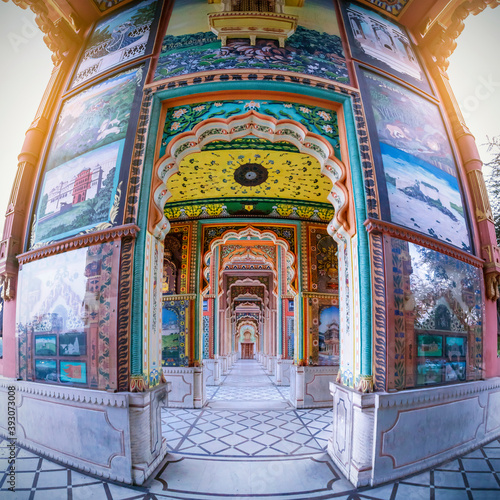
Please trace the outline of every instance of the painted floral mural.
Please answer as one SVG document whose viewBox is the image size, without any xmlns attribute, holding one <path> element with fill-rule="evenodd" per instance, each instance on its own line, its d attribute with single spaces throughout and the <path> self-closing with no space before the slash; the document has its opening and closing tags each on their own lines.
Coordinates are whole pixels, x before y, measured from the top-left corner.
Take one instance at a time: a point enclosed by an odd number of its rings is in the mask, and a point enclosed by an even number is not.
<svg viewBox="0 0 500 500">
<path fill-rule="evenodd" d="M 304 28 L 299 26 L 294 34 L 287 41 L 285 47 L 279 47 L 278 41 L 274 40 L 259 39 L 253 47 L 247 39 L 230 39 L 223 48 L 212 32 L 203 32 L 175 37 L 168 34 L 164 40 L 155 75 L 156 80 L 202 71 L 240 69 L 250 70 L 269 69 L 307 74 L 325 78 L 344 83 L 350 83 L 340 37 Z"/>
</svg>

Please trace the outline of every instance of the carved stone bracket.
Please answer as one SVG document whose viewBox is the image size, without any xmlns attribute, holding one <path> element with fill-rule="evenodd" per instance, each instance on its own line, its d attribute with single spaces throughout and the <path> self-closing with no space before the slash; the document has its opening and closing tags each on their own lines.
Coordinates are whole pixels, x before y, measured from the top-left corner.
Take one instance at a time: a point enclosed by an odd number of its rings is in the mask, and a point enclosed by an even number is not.
<svg viewBox="0 0 500 500">
<path fill-rule="evenodd" d="M 500 283 L 500 248 L 495 245 L 485 245 L 481 247 L 482 253 L 485 260 L 484 268 L 486 291 L 486 295 L 489 300 L 495 301 L 500 298 L 500 293 L 499 289 Z"/>
<path fill-rule="evenodd" d="M 448 26 L 440 25 L 439 18 L 435 24 L 436 28 L 432 28 L 426 33 L 429 23 L 426 23 L 426 27 L 422 30 L 424 35 L 424 43 L 428 44 L 429 49 L 432 54 L 437 65 L 445 72 L 449 65 L 449 58 L 457 47 L 456 40 L 463 30 L 465 26 L 464 21 L 470 14 L 476 15 L 483 11 L 486 7 L 496 8 L 500 4 L 500 0 L 468 0 L 458 5 L 451 16 Z"/>
<path fill-rule="evenodd" d="M 54 21 L 51 20 L 46 2 L 39 0 L 12 0 L 14 4 L 23 9 L 30 8 L 36 16 L 36 23 L 40 29 L 44 34 L 43 40 L 52 53 L 52 60 L 55 66 L 61 61 L 67 58 L 72 52 L 78 48 L 81 43 L 82 39 L 75 31 L 65 19 L 61 18 Z M 76 14 L 72 15 L 76 20 Z M 5 3 L 9 0 L 3 0 Z"/>
<path fill-rule="evenodd" d="M 0 275 L 0 284 L 2 285 L 1 292 L 1 298 L 5 301 L 9 301 L 15 299 L 15 289 L 14 284 L 16 280 L 15 276 L 7 275 Z"/>
</svg>

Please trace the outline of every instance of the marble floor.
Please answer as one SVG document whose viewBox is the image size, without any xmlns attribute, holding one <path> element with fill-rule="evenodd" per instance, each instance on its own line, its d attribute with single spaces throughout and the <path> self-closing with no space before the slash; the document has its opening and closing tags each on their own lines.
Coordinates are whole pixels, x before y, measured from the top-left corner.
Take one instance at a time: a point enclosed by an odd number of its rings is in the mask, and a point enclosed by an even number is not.
<svg viewBox="0 0 500 500">
<path fill-rule="evenodd" d="M 163 436 L 167 439 L 169 454 L 144 487 L 127 487 L 83 474 L 18 447 L 16 451 L 16 493 L 8 492 L 8 442 L 0 439 L 0 499 L 53 500 L 65 499 L 146 500 L 182 499 L 199 500 L 238 499 L 243 500 L 252 498 L 280 500 L 333 499 L 358 500 L 362 499 L 395 500 L 429 499 L 434 500 L 477 500 L 500 499 L 500 440 L 496 440 L 466 455 L 414 476 L 373 488 L 354 489 L 335 467 L 325 451 L 331 428 L 331 414 L 329 409 L 297 410 L 289 407 L 281 387 L 271 387 L 272 381 L 256 362 L 239 361 L 220 386 L 211 389 L 209 405 L 200 410 L 166 409 L 162 411 Z M 265 406 L 270 402 L 288 406 L 273 408 Z M 270 395 L 273 399 L 263 400 Z"/>
</svg>

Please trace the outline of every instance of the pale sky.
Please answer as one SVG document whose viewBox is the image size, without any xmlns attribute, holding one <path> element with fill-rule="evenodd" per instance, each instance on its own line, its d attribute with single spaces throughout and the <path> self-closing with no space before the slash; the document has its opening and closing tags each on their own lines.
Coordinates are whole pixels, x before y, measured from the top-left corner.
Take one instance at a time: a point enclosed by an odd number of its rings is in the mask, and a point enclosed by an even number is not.
<svg viewBox="0 0 500 500">
<path fill-rule="evenodd" d="M 41 33 L 34 22 L 34 16 L 29 9 L 25 11 L 10 2 L 0 2 L 0 65 L 3 77 L 0 81 L 0 168 L 1 175 L 0 190 L 0 231 L 3 231 L 4 217 L 17 167 L 17 157 L 21 150 L 25 133 L 34 118 L 52 70 L 51 54 L 43 42 Z M 496 9 L 488 8 L 478 16 L 468 16 L 464 31 L 458 39 L 458 47 L 450 59 L 449 75 L 458 101 L 461 105 L 468 125 L 475 137 L 484 162 L 488 160 L 486 148 L 481 146 L 486 142 L 486 137 L 500 136 L 500 67 L 498 53 L 500 45 L 500 7 Z"/>
</svg>

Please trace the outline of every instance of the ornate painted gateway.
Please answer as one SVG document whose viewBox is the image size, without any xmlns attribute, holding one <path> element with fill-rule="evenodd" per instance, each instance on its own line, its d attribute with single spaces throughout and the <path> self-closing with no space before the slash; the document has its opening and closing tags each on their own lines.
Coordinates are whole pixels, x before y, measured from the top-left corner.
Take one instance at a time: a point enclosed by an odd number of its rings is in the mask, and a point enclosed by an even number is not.
<svg viewBox="0 0 500 500">
<path fill-rule="evenodd" d="M 341 1 L 337 0 L 235 0 L 51 1 L 13 0 L 35 12 L 53 54 L 55 71 L 24 143 L 0 249 L 3 310 L 0 400 L 6 408 L 8 386 L 16 389 L 18 443 L 90 473 L 129 483 L 142 484 L 167 454 L 159 417 L 160 406 L 202 408 L 207 402 L 207 386 L 216 386 L 238 358 L 257 359 L 279 385 L 290 386 L 290 404 L 295 408 L 333 407 L 334 428 L 328 449 L 332 458 L 354 485 L 375 484 L 424 469 L 500 434 L 500 388 L 496 317 L 500 258 L 477 150 L 448 86 L 447 59 L 466 18 L 500 2 L 472 0 Z M 0 417 L 0 433 L 8 435 L 6 419 Z M 418 444 L 409 429 L 419 428 Z"/>
</svg>

